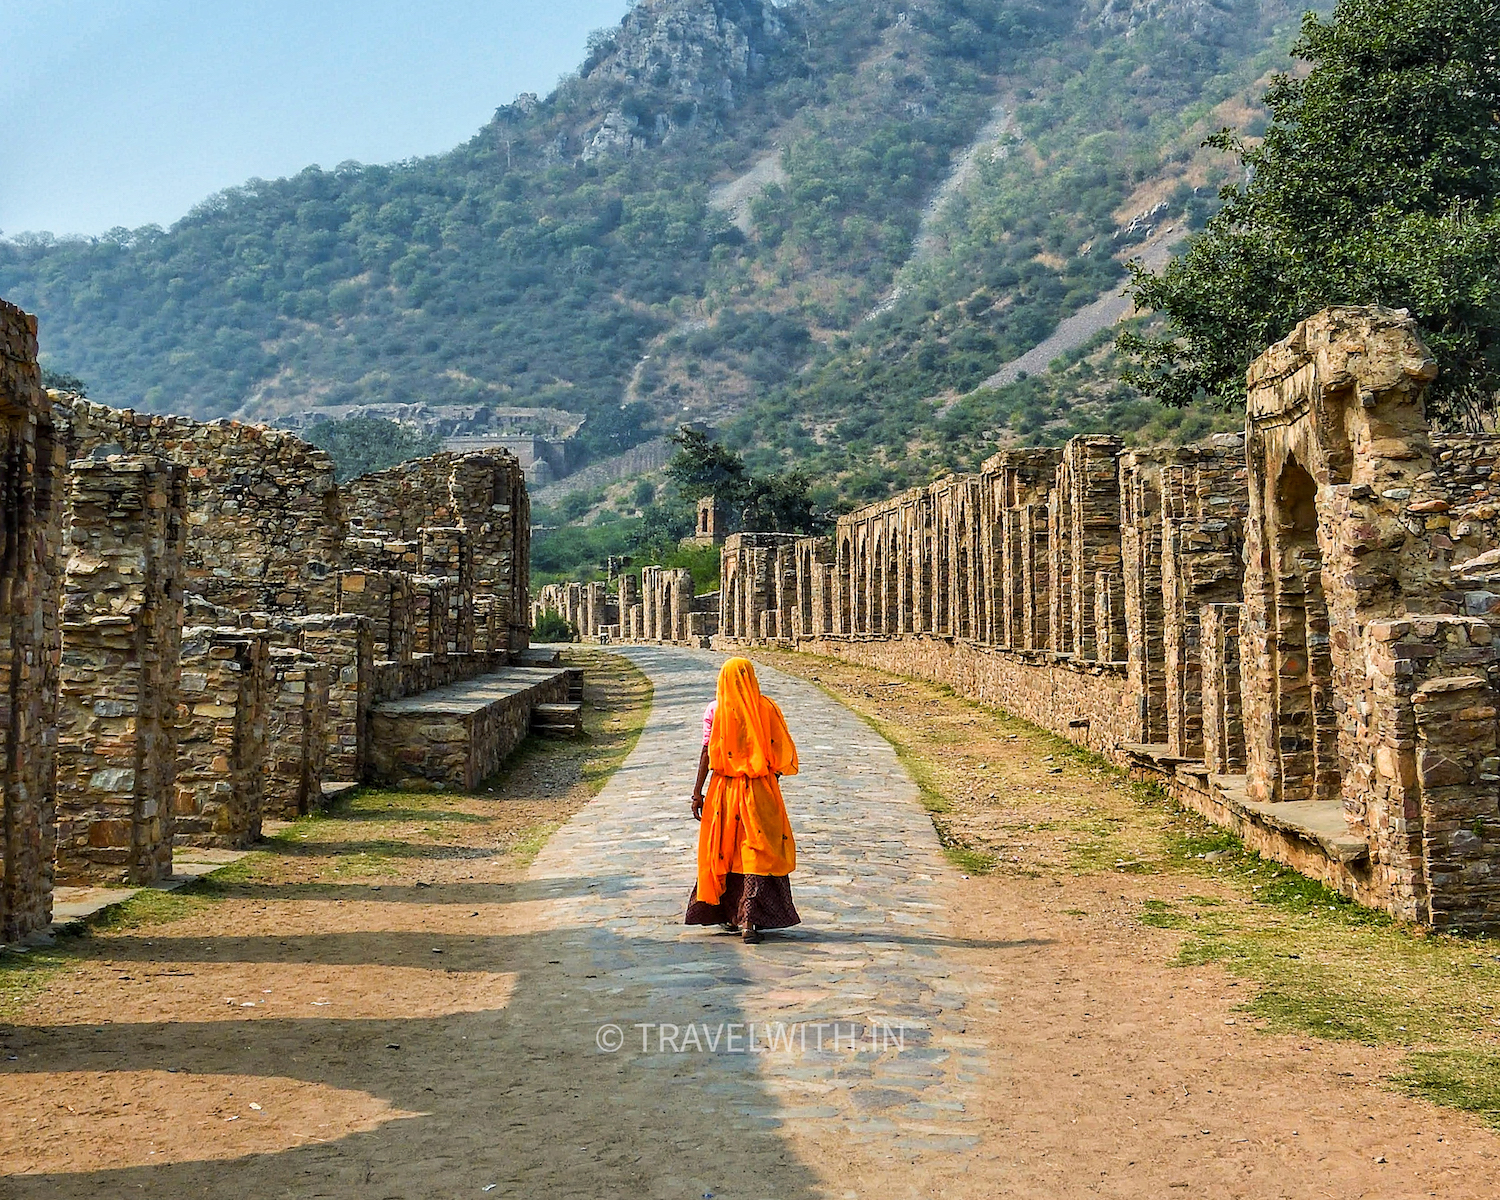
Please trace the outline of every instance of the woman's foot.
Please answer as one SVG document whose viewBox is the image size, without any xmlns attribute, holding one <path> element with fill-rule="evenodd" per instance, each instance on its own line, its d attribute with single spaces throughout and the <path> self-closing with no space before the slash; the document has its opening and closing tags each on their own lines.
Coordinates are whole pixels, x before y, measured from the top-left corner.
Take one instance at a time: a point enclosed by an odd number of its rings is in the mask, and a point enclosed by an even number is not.
<svg viewBox="0 0 1500 1200">
<path fill-rule="evenodd" d="M 741 933 L 740 926 L 732 923 L 725 922 L 720 924 L 722 930 L 729 933 Z"/>
<path fill-rule="evenodd" d="M 752 925 L 747 924 L 744 928 L 742 934 L 742 939 L 745 944 L 755 944 L 759 943 L 763 940 L 761 932 Z"/>
</svg>

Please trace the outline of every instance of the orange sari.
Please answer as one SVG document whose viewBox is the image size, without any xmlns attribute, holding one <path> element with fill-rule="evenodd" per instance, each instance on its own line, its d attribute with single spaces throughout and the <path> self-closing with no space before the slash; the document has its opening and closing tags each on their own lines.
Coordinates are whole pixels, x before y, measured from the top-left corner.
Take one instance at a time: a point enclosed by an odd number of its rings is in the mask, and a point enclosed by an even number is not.
<svg viewBox="0 0 1500 1200">
<path fill-rule="evenodd" d="M 709 742 L 711 778 L 705 797 L 698 851 L 697 900 L 712 905 L 720 902 L 728 873 L 785 877 L 796 868 L 795 844 L 777 776 L 798 773 L 797 753 L 779 706 L 760 694 L 753 666 L 746 658 L 731 658 L 722 667 L 717 684 L 717 707 Z"/>
</svg>

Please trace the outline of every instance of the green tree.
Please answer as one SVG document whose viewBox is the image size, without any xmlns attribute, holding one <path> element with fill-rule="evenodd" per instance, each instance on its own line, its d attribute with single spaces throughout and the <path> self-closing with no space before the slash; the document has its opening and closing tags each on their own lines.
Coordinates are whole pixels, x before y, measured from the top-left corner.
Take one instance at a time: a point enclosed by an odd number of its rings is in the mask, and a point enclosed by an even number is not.
<svg viewBox="0 0 1500 1200">
<path fill-rule="evenodd" d="M 532 639 L 542 643 L 571 642 L 578 640 L 577 629 L 555 610 L 549 609 L 542 612 L 538 618 L 532 632 Z"/>
<path fill-rule="evenodd" d="M 748 473 L 741 456 L 697 430 L 684 426 L 671 439 L 679 449 L 664 469 L 669 479 L 676 484 L 683 497 L 694 502 L 702 496 L 713 495 L 728 507 L 734 507 L 741 501 L 748 479 Z"/>
<path fill-rule="evenodd" d="M 1410 310 L 1439 363 L 1441 372 L 1429 398 L 1434 417 L 1446 423 L 1474 425 L 1493 410 L 1500 379 L 1500 131 L 1500 0 L 1340 0 L 1330 20 L 1307 14 L 1293 53 L 1312 65 L 1305 77 L 1278 76 L 1265 97 L 1274 118 L 1261 145 L 1250 147 L 1224 130 L 1208 143 L 1240 155 L 1246 182 L 1224 189 L 1224 206 L 1182 256 L 1158 276 L 1136 269 L 1132 289 L 1138 303 L 1168 317 L 1166 337 L 1121 336 L 1121 347 L 1133 360 L 1125 377 L 1143 391 L 1178 406 L 1204 395 L 1227 406 L 1244 405 L 1244 372 L 1254 357 L 1308 316 L 1331 303 L 1377 303 Z"/>
<path fill-rule="evenodd" d="M 43 368 L 41 372 L 41 382 L 44 389 L 60 391 L 87 398 L 87 386 L 83 380 L 74 375 Z"/>
<path fill-rule="evenodd" d="M 746 531 L 812 534 L 819 531 L 824 523 L 810 496 L 810 476 L 803 470 L 792 470 L 787 472 L 751 479 L 740 514 L 740 525 Z"/>
<path fill-rule="evenodd" d="M 343 481 L 388 468 L 404 461 L 437 453 L 443 448 L 441 438 L 382 418 L 353 416 L 340 420 L 317 421 L 307 432 L 307 440 L 328 452 L 334 461 L 338 480 Z"/>
</svg>

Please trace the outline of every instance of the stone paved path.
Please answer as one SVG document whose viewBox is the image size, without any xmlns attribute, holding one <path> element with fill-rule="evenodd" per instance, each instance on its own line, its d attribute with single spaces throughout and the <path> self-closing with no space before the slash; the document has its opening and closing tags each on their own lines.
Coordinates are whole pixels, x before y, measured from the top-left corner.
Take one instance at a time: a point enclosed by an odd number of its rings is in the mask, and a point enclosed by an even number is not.
<svg viewBox="0 0 1500 1200">
<path fill-rule="evenodd" d="M 701 735 L 701 712 L 712 696 L 720 655 L 672 648 L 620 648 L 654 680 L 654 708 L 637 748 L 595 801 L 554 836 L 534 864 L 533 877 L 542 897 L 539 938 L 555 940 L 557 963 L 573 982 L 565 1018 L 591 1039 L 606 1023 L 619 1029 L 621 1070 L 663 1070 L 663 1083 L 699 1089 L 708 1111 L 737 1129 L 774 1128 L 785 1122 L 833 1134 L 842 1144 L 877 1142 L 881 1156 L 907 1159 L 972 1151 L 981 1136 L 970 1110 L 974 1090 L 987 1069 L 984 1045 L 965 1034 L 965 1008 L 978 985 L 946 953 L 945 864 L 930 820 L 917 803 L 918 792 L 890 746 L 853 714 L 808 683 L 758 667 L 763 689 L 782 705 L 799 749 L 802 773 L 783 785 L 800 851 L 792 888 L 804 923 L 748 948 L 732 935 L 679 924 L 693 879 L 697 826 L 686 813 Z"/>
</svg>

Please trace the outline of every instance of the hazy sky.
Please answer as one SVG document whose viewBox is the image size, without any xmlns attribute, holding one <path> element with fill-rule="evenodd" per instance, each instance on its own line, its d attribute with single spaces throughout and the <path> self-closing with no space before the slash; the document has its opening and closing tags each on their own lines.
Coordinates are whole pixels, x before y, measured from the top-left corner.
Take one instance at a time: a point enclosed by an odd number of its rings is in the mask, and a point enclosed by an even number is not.
<svg viewBox="0 0 1500 1200">
<path fill-rule="evenodd" d="M 495 109 L 522 91 L 549 92 L 563 72 L 577 68 L 588 30 L 618 22 L 627 0 L 309 0 L 0 0 L 0 232 L 98 233 L 119 225 L 170 224 L 208 194 L 256 176 L 271 178 L 349 160 L 383 162 L 444 150 L 471 136 Z"/>
</svg>

